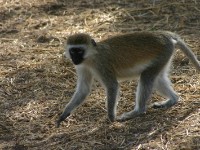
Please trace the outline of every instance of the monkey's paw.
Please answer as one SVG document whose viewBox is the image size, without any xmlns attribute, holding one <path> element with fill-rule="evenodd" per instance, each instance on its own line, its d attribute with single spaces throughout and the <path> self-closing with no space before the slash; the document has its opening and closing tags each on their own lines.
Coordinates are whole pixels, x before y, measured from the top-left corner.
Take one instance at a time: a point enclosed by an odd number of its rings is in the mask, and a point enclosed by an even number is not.
<svg viewBox="0 0 200 150">
<path fill-rule="evenodd" d="M 56 123 L 56 127 L 58 128 L 59 127 L 61 122 L 65 120 L 69 115 L 70 117 L 70 114 L 64 115 L 66 114 L 62 114 L 59 118 Z"/>
<path fill-rule="evenodd" d="M 127 113 L 123 113 L 122 115 L 117 117 L 116 120 L 116 121 L 121 122 L 123 122 L 131 119 L 134 118 L 135 115 L 133 116 L 134 115 L 130 112 L 125 112 Z"/>
<path fill-rule="evenodd" d="M 56 121 L 56 127 L 59 128 L 60 124 L 63 120 L 60 118 Z"/>
<path fill-rule="evenodd" d="M 145 113 L 146 112 L 142 112 L 134 111 L 135 110 L 128 112 L 124 113 L 120 116 L 116 118 L 116 121 L 121 122 L 122 122 L 132 119 Z"/>
</svg>

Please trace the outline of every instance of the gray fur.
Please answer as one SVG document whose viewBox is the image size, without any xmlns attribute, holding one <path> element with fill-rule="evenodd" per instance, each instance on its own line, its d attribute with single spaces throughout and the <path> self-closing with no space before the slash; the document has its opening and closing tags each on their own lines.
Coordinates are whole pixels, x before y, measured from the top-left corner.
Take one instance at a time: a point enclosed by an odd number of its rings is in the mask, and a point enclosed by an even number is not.
<svg viewBox="0 0 200 150">
<path fill-rule="evenodd" d="M 200 66 L 199 62 L 193 53 L 180 38 L 176 34 L 169 32 L 135 32 L 137 33 L 127 34 L 120 36 L 113 37 L 95 44 L 92 41 L 90 36 L 86 34 L 79 34 L 69 37 L 68 44 L 65 54 L 70 58 L 68 51 L 70 47 L 79 46 L 84 46 L 86 54 L 82 63 L 76 66 L 78 76 L 77 87 L 75 92 L 72 98 L 65 108 L 64 111 L 57 122 L 57 126 L 59 126 L 61 122 L 69 116 L 73 110 L 79 106 L 86 98 L 90 91 L 93 77 L 100 81 L 105 86 L 107 97 L 108 118 L 112 121 L 118 120 L 119 121 L 124 121 L 133 118 L 146 112 L 146 104 L 148 99 L 150 99 L 153 89 L 159 92 L 163 96 L 167 98 L 167 100 L 160 103 L 155 103 L 152 108 L 168 108 L 176 104 L 178 100 L 178 96 L 171 86 L 171 83 L 168 77 L 168 73 L 173 53 L 176 45 L 178 45 L 185 54 L 192 62 L 198 70 L 200 70 Z M 131 111 L 123 114 L 116 118 L 116 112 L 117 100 L 119 92 L 119 85 L 118 80 L 131 78 L 129 77 L 139 77 L 139 81 L 136 94 L 135 108 Z"/>
<path fill-rule="evenodd" d="M 72 98 L 68 104 L 66 106 L 63 113 L 62 114 L 57 122 L 57 127 L 59 127 L 60 123 L 61 122 L 65 120 L 71 113 L 71 112 L 81 104 L 83 103 L 83 102 L 86 98 L 90 91 L 93 78 L 91 73 L 86 67 L 82 66 L 78 66 L 77 70 L 78 78 L 76 90 L 72 97 Z M 83 71 L 84 73 L 84 74 L 82 73 Z"/>
</svg>

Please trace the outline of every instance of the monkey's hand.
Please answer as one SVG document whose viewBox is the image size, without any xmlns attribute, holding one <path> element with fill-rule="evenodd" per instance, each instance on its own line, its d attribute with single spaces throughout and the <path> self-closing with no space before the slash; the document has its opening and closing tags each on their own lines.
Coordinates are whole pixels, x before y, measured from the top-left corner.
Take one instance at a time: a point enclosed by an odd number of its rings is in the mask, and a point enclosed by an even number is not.
<svg viewBox="0 0 200 150">
<path fill-rule="evenodd" d="M 58 128 L 59 127 L 61 122 L 65 120 L 69 115 L 70 117 L 70 113 L 67 114 L 63 113 L 59 118 L 56 123 L 56 127 Z"/>
</svg>

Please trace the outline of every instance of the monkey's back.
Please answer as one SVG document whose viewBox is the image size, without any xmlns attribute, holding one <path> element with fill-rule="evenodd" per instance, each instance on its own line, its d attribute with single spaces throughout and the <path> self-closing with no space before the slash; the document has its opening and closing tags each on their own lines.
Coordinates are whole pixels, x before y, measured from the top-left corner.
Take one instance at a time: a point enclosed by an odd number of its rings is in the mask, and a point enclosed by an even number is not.
<svg viewBox="0 0 200 150">
<path fill-rule="evenodd" d="M 99 43 L 100 45 L 104 45 L 104 48 L 100 47 L 102 48 L 96 49 L 98 50 L 98 54 L 102 60 L 102 55 L 103 57 L 104 63 L 108 63 L 105 65 L 113 66 L 113 68 L 117 68 L 116 73 L 120 75 L 122 73 L 124 74 L 120 76 L 124 76 L 125 73 L 128 76 L 132 74 L 139 73 L 144 69 L 138 66 L 142 65 L 144 68 L 145 64 L 150 64 L 149 62 L 156 60 L 158 56 L 164 59 L 169 56 L 170 58 L 172 51 L 173 53 L 173 45 L 170 39 L 167 35 L 162 32 L 137 32 L 133 33 L 127 34 L 112 37 Z"/>
</svg>

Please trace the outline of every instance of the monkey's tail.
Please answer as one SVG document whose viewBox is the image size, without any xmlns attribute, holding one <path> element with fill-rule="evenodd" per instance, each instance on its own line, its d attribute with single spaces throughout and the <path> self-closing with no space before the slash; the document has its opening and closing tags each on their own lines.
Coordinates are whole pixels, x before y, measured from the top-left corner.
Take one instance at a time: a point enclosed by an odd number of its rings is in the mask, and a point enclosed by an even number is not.
<svg viewBox="0 0 200 150">
<path fill-rule="evenodd" d="M 177 41 L 175 42 L 176 44 L 174 45 L 177 45 L 182 51 L 190 60 L 194 65 L 199 72 L 200 72 L 200 62 L 197 58 L 193 52 L 186 44 L 179 36 L 173 33 L 171 34 L 173 39 L 173 40 Z"/>
</svg>

